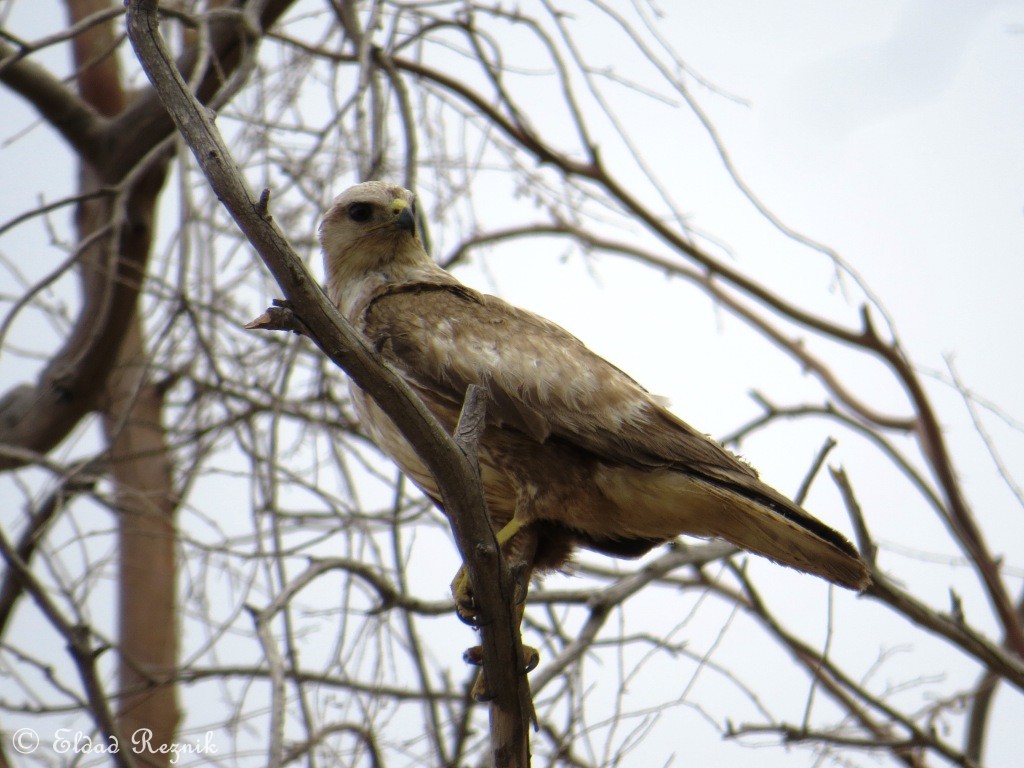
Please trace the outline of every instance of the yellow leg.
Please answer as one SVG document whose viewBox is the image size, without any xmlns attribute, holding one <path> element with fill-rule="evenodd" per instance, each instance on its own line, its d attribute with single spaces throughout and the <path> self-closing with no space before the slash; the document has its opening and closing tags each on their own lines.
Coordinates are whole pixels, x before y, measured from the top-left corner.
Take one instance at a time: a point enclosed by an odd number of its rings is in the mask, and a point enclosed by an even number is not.
<svg viewBox="0 0 1024 768">
<path fill-rule="evenodd" d="M 458 616 L 465 622 L 473 626 L 478 626 L 480 621 L 472 591 L 467 569 L 464 564 L 456 574 L 451 586 Z M 516 580 L 516 625 L 520 626 L 523 616 L 530 573 L 537 541 L 531 540 L 523 551 L 525 569 L 522 580 Z M 496 535 L 497 544 L 501 550 L 529 524 L 514 516 Z M 483 670 L 481 670 L 470 693 L 477 701 L 485 701 L 493 698 L 488 690 Z M 523 645 L 523 674 L 527 673 L 536 667 L 539 662 L 539 653 L 536 649 Z M 481 646 L 475 646 L 465 651 L 464 658 L 468 663 L 480 666 L 483 662 Z"/>
<path fill-rule="evenodd" d="M 467 663 L 481 667 L 470 693 L 473 699 L 480 702 L 488 701 L 494 698 L 487 684 L 485 672 L 483 668 L 483 651 L 481 646 L 474 646 L 464 651 L 464 659 Z M 532 671 L 538 664 L 540 659 L 538 650 L 530 646 L 522 645 L 523 659 L 522 674 L 526 674 Z M 521 602 L 516 606 L 517 618 L 517 627 L 521 624 L 524 610 L 525 602 Z"/>
<path fill-rule="evenodd" d="M 468 572 L 464 564 L 458 571 L 451 584 L 451 589 L 455 602 L 456 610 L 459 618 L 468 624 L 476 626 L 478 619 Z M 526 525 L 522 520 L 514 516 L 503 528 L 496 533 L 496 538 L 499 549 L 503 549 L 505 545 L 515 537 Z"/>
</svg>

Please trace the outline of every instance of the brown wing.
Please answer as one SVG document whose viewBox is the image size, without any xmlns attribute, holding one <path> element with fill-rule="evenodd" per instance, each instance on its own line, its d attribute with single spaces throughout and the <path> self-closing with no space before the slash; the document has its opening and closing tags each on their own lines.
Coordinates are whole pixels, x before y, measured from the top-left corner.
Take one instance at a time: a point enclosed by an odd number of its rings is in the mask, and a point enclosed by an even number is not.
<svg viewBox="0 0 1024 768">
<path fill-rule="evenodd" d="M 365 315 L 365 331 L 376 347 L 429 399 L 444 401 L 447 413 L 457 413 L 469 383 L 485 387 L 490 395 L 488 418 L 533 437 L 536 441 L 563 440 L 598 457 L 603 463 L 645 470 L 671 469 L 718 488 L 725 498 L 735 498 L 723 510 L 746 509 L 741 522 L 713 521 L 710 529 L 742 546 L 854 588 L 863 588 L 867 577 L 855 549 L 843 537 L 758 479 L 754 470 L 657 403 L 639 384 L 557 325 L 496 298 L 455 285 L 415 284 L 389 290 L 371 302 Z M 802 543 L 816 554 L 796 559 L 791 556 L 800 528 L 812 536 Z M 786 524 L 771 523 L 773 514 L 783 517 L 793 529 L 778 547 L 770 539 L 785 532 Z M 819 558 L 838 561 L 829 568 L 818 567 Z"/>
<path fill-rule="evenodd" d="M 659 405 L 640 385 L 559 326 L 494 297 L 482 295 L 459 286 L 417 284 L 390 291 L 376 298 L 367 308 L 365 332 L 377 349 L 392 361 L 416 385 L 460 404 L 470 382 L 487 388 L 492 404 L 488 415 L 543 442 L 553 436 L 570 442 L 610 462 L 645 468 L 673 467 L 683 471 L 704 473 L 735 481 L 757 477 L 753 470 Z"/>
</svg>

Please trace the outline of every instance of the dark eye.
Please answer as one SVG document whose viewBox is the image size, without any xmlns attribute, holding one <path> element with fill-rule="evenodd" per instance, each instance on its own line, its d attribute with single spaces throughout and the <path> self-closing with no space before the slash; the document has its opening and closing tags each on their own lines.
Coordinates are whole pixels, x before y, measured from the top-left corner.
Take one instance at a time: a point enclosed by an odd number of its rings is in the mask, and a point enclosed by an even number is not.
<svg viewBox="0 0 1024 768">
<path fill-rule="evenodd" d="M 348 207 L 348 214 L 350 219 L 358 223 L 363 223 L 369 221 L 372 216 L 372 206 L 367 203 L 354 203 Z"/>
</svg>

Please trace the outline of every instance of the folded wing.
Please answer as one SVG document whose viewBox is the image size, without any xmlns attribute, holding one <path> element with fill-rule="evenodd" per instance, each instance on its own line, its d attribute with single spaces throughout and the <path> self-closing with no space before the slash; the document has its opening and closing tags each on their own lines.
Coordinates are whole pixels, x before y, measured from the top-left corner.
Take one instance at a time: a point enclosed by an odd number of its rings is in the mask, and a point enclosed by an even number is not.
<svg viewBox="0 0 1024 768">
<path fill-rule="evenodd" d="M 490 395 L 488 418 L 499 425 L 515 429 L 542 443 L 552 439 L 566 441 L 611 465 L 646 470 L 671 470 L 690 477 L 699 485 L 714 488 L 724 498 L 737 497 L 737 506 L 763 518 L 778 515 L 787 527 L 809 534 L 838 557 L 856 561 L 848 578 L 825 575 L 850 586 L 863 586 L 867 576 L 853 547 L 841 536 L 760 480 L 753 469 L 667 410 L 629 376 L 588 349 L 581 341 L 554 323 L 495 298 L 452 284 L 414 283 L 391 287 L 372 301 L 365 312 L 365 332 L 377 349 L 402 371 L 411 384 L 459 409 L 468 384 L 484 386 Z M 757 546 L 764 536 L 752 530 L 752 540 L 744 540 L 740 524 L 729 540 L 786 563 L 781 554 Z M 806 570 L 818 570 L 792 562 Z"/>
</svg>

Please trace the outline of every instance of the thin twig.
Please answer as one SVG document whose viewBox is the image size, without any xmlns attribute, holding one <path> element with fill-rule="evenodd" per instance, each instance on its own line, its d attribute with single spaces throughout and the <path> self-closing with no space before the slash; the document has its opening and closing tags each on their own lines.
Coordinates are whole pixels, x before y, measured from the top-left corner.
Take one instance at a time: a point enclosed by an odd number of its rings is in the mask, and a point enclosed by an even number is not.
<svg viewBox="0 0 1024 768">
<path fill-rule="evenodd" d="M 279 283 L 292 307 L 302 307 L 302 320 L 312 338 L 333 361 L 348 372 L 357 385 L 372 396 L 393 421 L 434 475 L 452 526 L 487 518 L 478 469 L 442 428 L 399 375 L 381 363 L 317 285 L 272 218 L 267 216 L 240 174 L 229 149 L 208 113 L 181 77 L 158 30 L 155 3 L 150 0 L 130 0 L 127 19 L 128 34 L 142 66 L 217 195 Z M 519 670 L 523 654 L 514 655 L 518 636 L 512 603 L 512 579 L 487 525 L 491 548 L 483 535 L 470 538 L 475 547 L 466 561 L 472 585 L 489 605 L 504 604 L 510 608 L 490 616 L 494 632 L 484 631 L 485 665 L 501 670 Z M 525 739 L 532 711 L 528 694 L 521 695 L 524 684 L 495 687 L 492 705 L 492 748 L 498 766 L 528 766 L 529 754 Z M 504 596 L 492 599 L 485 595 L 493 590 Z M 497 643 L 496 636 L 511 640 Z"/>
</svg>

